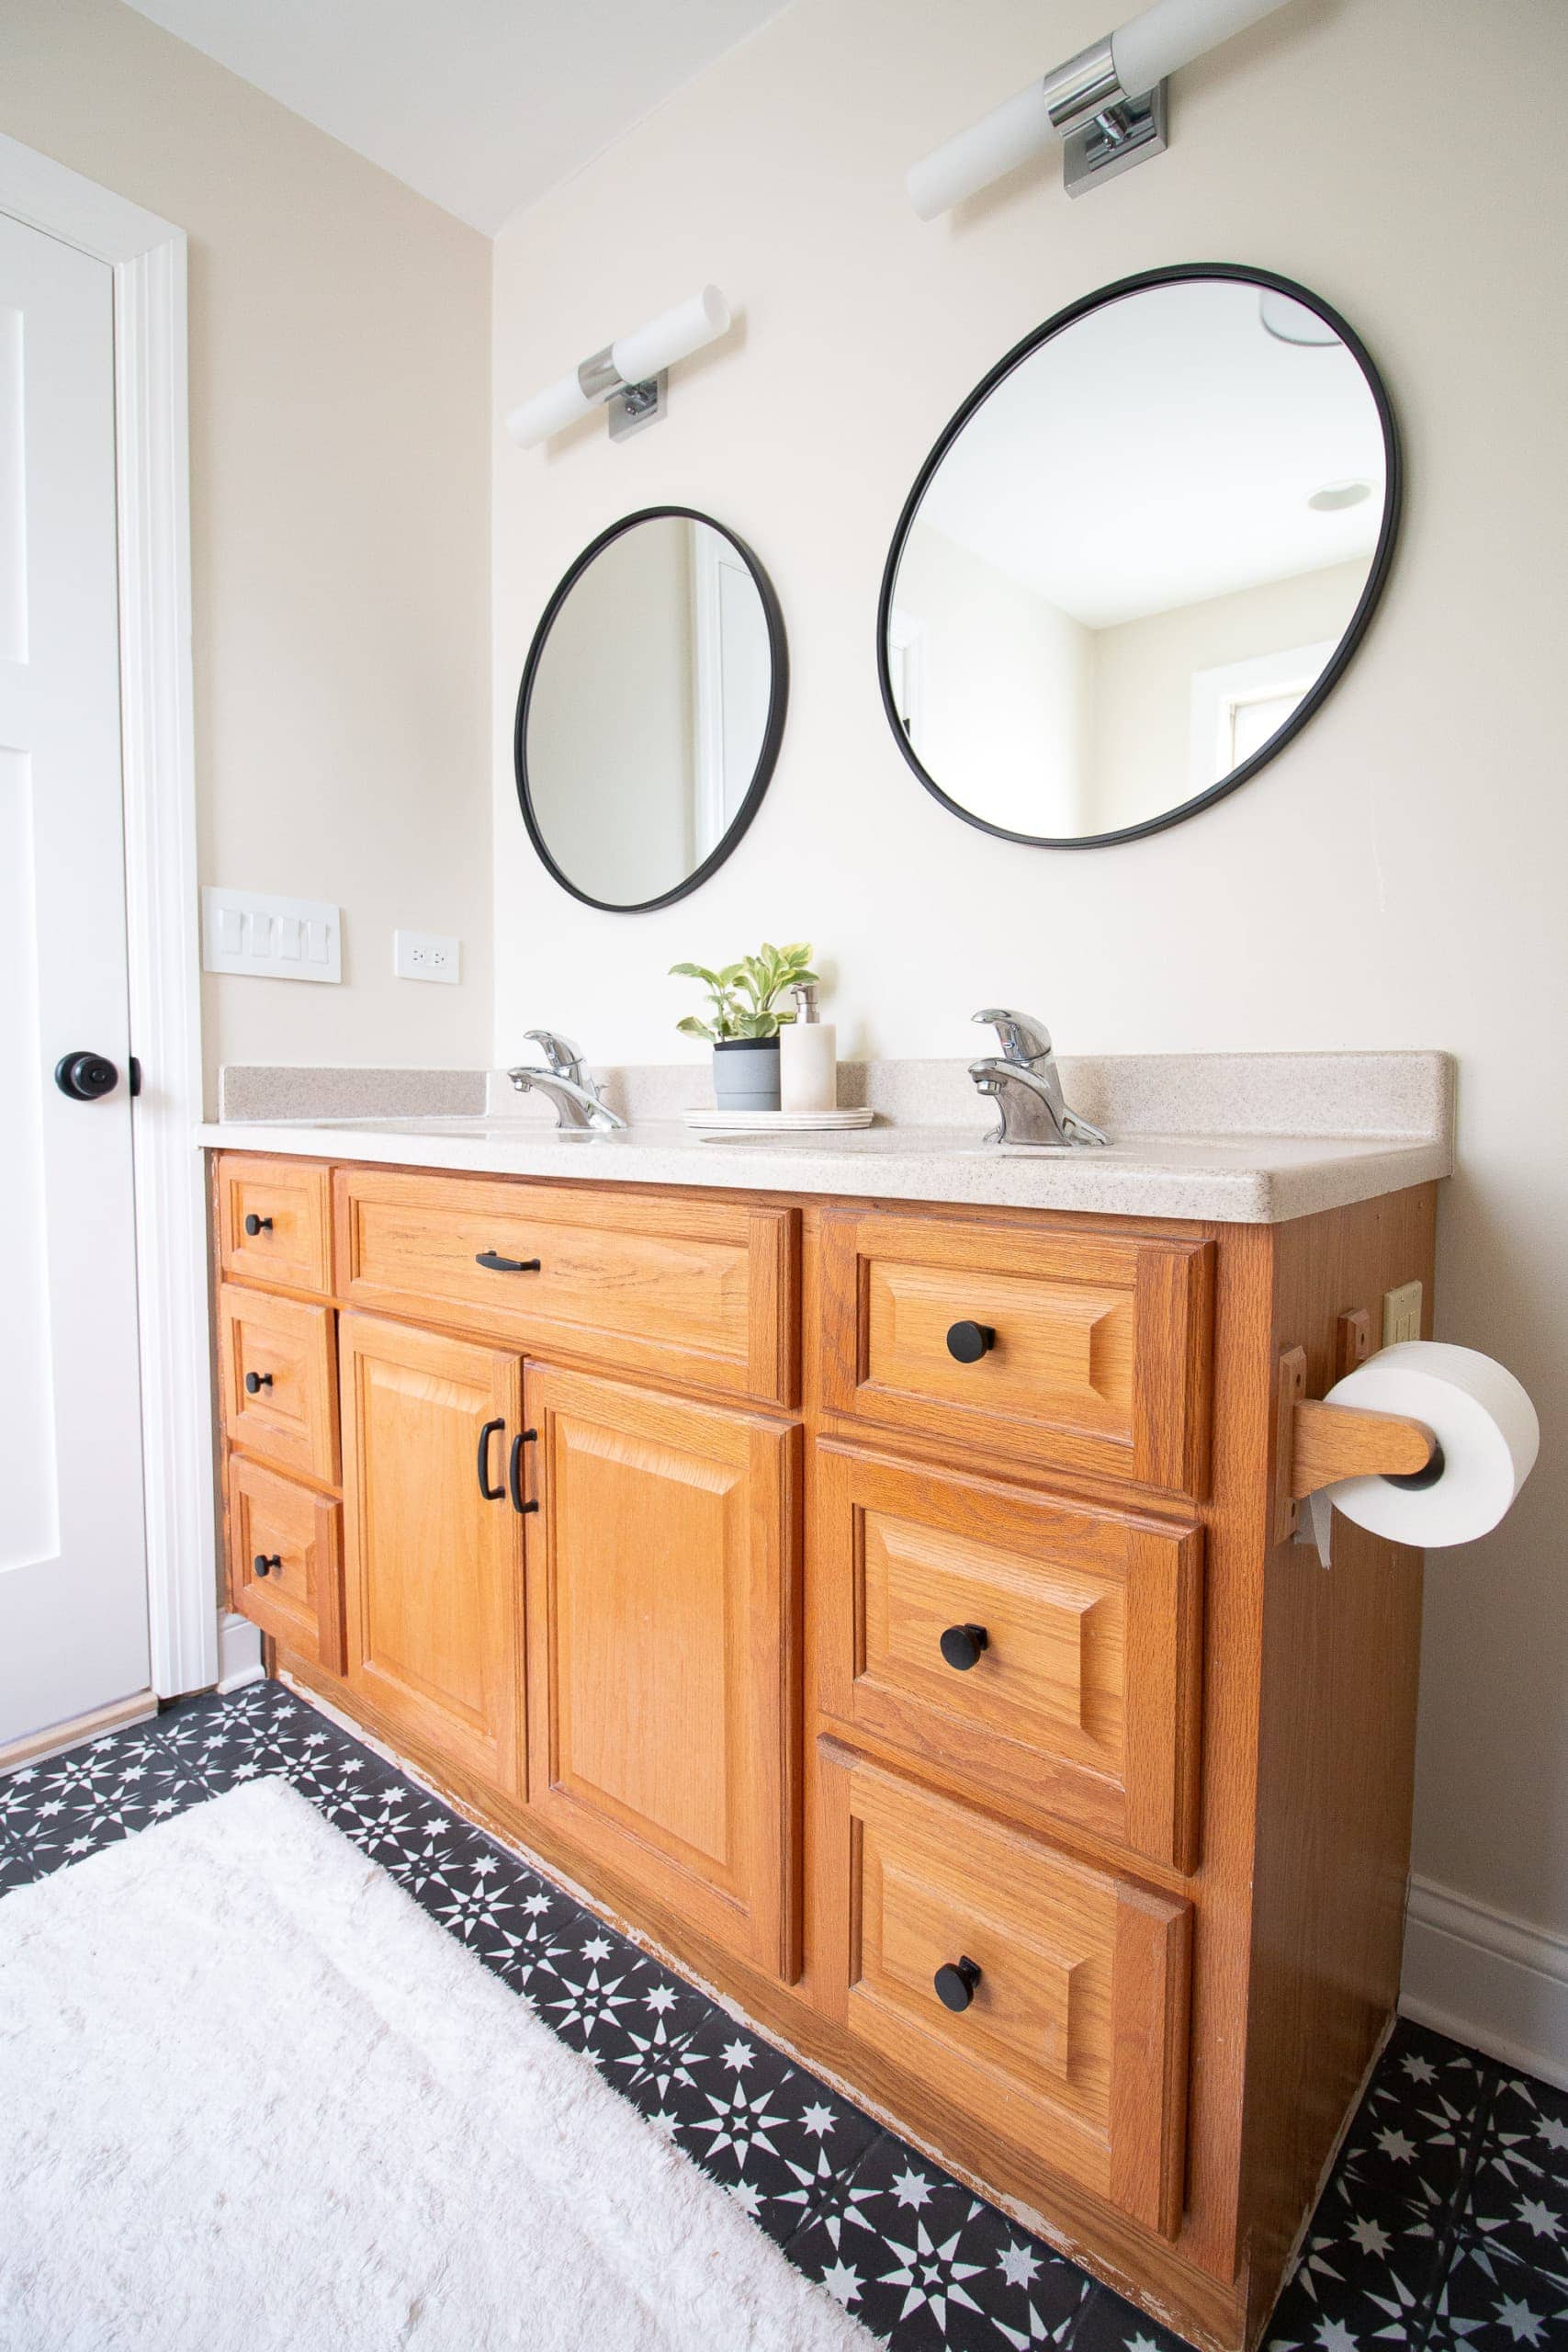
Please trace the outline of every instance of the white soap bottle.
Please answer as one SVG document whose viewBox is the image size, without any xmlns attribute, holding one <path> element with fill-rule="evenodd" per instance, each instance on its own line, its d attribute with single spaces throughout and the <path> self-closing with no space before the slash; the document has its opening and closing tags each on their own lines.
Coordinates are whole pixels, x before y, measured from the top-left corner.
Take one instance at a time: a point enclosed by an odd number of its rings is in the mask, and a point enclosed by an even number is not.
<svg viewBox="0 0 1568 2352">
<path fill-rule="evenodd" d="M 811 982 L 795 984 L 792 991 L 796 1006 L 796 1019 L 780 1029 L 780 1102 L 783 1113 L 808 1114 L 837 1109 L 836 1029 L 819 1021 L 817 986 Z"/>
</svg>

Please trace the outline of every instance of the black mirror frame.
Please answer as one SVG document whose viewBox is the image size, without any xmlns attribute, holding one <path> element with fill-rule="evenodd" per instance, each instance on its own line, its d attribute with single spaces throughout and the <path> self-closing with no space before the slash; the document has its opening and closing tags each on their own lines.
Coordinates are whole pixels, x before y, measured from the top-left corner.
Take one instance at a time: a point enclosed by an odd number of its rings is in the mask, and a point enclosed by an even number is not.
<svg viewBox="0 0 1568 2352">
<path fill-rule="evenodd" d="M 747 543 L 707 513 L 680 505 L 658 505 L 626 514 L 600 533 L 577 557 L 554 591 L 535 632 L 523 672 L 514 720 L 514 772 L 522 816 L 532 844 L 552 879 L 581 902 L 603 911 L 631 914 L 663 908 L 694 892 L 725 863 L 750 827 L 771 781 L 781 744 L 788 700 L 788 656 L 782 609 L 769 576 Z M 532 804 L 525 752 L 527 716 L 539 664 L 552 626 L 572 588 L 595 558 L 619 537 L 640 524 L 666 518 L 690 519 L 716 530 L 744 560 L 760 596 L 767 629 L 771 665 L 770 701 L 757 763 L 741 806 L 715 849 L 698 867 L 673 888 L 643 902 L 601 901 L 578 887 L 559 867 L 546 843 Z"/>
<path fill-rule="evenodd" d="M 921 468 L 899 516 L 885 568 L 877 609 L 877 672 L 884 708 L 899 750 L 919 781 L 942 807 L 969 825 L 1000 839 L 1051 849 L 1089 849 L 1134 841 L 1179 823 L 1213 805 L 1256 775 L 1301 732 L 1333 691 L 1365 634 L 1390 570 L 1403 503 L 1403 462 L 1397 425 L 1384 382 L 1359 335 L 1327 301 L 1295 281 L 1263 268 L 1226 263 L 1192 263 L 1143 271 L 1100 288 L 1064 309 L 1013 346 L 974 389 L 942 431 Z M 1258 751 L 1210 789 L 1156 817 L 1115 831 L 1062 838 L 1030 835 L 991 823 L 953 799 L 924 768 L 901 724 L 895 702 L 887 656 L 887 633 L 899 560 L 925 491 L 951 447 L 993 390 L 1032 353 L 1078 320 L 1116 300 L 1158 286 L 1213 279 L 1237 281 L 1277 291 L 1302 304 L 1329 324 L 1360 367 L 1376 408 L 1385 447 L 1386 481 L 1383 519 L 1369 575 L 1350 620 L 1328 663 L 1283 726 Z"/>
</svg>

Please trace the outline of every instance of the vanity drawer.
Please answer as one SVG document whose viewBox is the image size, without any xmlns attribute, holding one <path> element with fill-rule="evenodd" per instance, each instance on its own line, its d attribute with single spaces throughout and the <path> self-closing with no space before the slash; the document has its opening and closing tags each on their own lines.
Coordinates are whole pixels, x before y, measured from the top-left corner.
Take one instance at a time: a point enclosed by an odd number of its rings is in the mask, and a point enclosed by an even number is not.
<svg viewBox="0 0 1568 2352">
<path fill-rule="evenodd" d="M 796 1210 L 581 1190 L 546 1182 L 507 1182 L 348 1169 L 336 1174 L 338 1270 L 343 1297 L 356 1306 L 514 1341 L 535 1354 L 555 1350 L 597 1363 L 651 1373 L 679 1383 L 786 1406 L 795 1402 Z"/>
<path fill-rule="evenodd" d="M 221 1264 L 225 1277 L 289 1289 L 332 1294 L 330 1169 L 310 1162 L 225 1153 L 217 1161 L 217 1193 Z"/>
<path fill-rule="evenodd" d="M 220 1293 L 220 1362 L 226 1430 L 231 1443 L 280 1467 L 330 1486 L 337 1483 L 339 1472 L 337 1391 L 332 1310 L 225 1283 Z"/>
<path fill-rule="evenodd" d="M 1184 2158 L 1190 1905 L 1072 1860 L 1044 1842 L 932 1793 L 826 1739 L 818 1741 L 824 2005 L 853 2040 L 899 2068 L 908 2082 L 903 2110 L 918 2120 L 934 2107 L 933 2132 L 953 2110 L 1168 2237 L 1179 2229 Z"/>
<path fill-rule="evenodd" d="M 1209 1241 L 1032 1232 L 886 1214 L 841 1211 L 825 1216 L 822 1228 L 823 1403 L 829 1413 L 985 1455 L 1001 1466 L 1046 1468 L 1201 1497 L 1207 1476 L 1213 1249 Z"/>
<path fill-rule="evenodd" d="M 816 1493 L 818 1695 L 822 1711 L 857 1731 L 974 1781 L 976 1791 L 1076 1825 L 1182 1871 L 1193 1867 L 1199 1739 L 1201 1533 L 1099 1511 L 959 1475 L 920 1472 L 828 1442 L 818 1447 Z"/>
<path fill-rule="evenodd" d="M 228 1543 L 231 1605 L 293 1652 L 313 1659 L 333 1673 L 343 1674 L 345 1658 L 340 1506 L 335 1500 L 304 1488 L 241 1456 L 231 1455 L 228 1482 Z"/>
</svg>

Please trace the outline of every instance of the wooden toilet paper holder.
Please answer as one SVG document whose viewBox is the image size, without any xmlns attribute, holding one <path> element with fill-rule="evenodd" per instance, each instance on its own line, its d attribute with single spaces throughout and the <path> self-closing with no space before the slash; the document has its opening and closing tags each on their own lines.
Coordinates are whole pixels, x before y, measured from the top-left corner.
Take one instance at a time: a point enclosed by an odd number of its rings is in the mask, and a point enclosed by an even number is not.
<svg viewBox="0 0 1568 2352">
<path fill-rule="evenodd" d="M 1416 1478 L 1429 1470 L 1439 1454 L 1436 1435 L 1426 1424 L 1413 1418 L 1307 1398 L 1307 1353 L 1299 1346 L 1281 1351 L 1277 1392 L 1275 1541 L 1288 1541 L 1297 1531 L 1301 1500 L 1339 1479 L 1376 1475 Z"/>
</svg>

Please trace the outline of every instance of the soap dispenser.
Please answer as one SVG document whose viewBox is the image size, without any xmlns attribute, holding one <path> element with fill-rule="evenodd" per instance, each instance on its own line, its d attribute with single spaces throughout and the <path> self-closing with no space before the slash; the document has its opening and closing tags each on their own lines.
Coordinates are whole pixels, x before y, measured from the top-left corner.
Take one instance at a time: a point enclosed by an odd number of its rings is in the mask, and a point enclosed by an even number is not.
<svg viewBox="0 0 1568 2352">
<path fill-rule="evenodd" d="M 837 1109 L 836 1029 L 819 1020 L 817 984 L 804 981 L 791 989 L 796 1008 L 795 1020 L 780 1030 L 780 1106 L 784 1113 L 807 1114 Z"/>
</svg>

